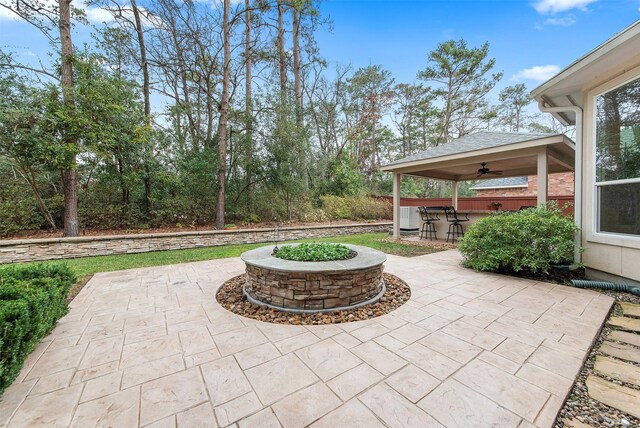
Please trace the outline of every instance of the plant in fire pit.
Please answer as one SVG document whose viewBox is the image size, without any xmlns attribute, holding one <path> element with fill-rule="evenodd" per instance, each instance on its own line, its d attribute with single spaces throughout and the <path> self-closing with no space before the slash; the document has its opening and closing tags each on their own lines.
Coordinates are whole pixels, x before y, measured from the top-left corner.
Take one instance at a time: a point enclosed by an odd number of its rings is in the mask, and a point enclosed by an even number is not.
<svg viewBox="0 0 640 428">
<path fill-rule="evenodd" d="M 296 261 L 328 261 L 343 260 L 355 257 L 356 252 L 342 244 L 328 243 L 303 243 L 298 245 L 283 245 L 278 251 L 274 253 L 274 256 L 282 259 Z"/>
</svg>

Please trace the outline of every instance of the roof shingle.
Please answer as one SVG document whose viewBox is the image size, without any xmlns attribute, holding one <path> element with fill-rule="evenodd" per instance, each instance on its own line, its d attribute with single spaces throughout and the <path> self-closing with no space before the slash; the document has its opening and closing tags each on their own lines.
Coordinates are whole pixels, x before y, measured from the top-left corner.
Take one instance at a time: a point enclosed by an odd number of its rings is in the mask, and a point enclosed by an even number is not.
<svg viewBox="0 0 640 428">
<path fill-rule="evenodd" d="M 492 189 L 519 187 L 526 187 L 528 184 L 528 176 L 523 176 L 521 177 L 515 177 L 497 178 L 484 180 L 469 189 L 473 190 Z"/>
<path fill-rule="evenodd" d="M 545 138 L 561 134 L 545 133 L 518 133 L 496 132 L 484 131 L 467 135 L 447 143 L 418 152 L 414 154 L 387 164 L 390 165 L 396 165 L 416 161 L 478 150 L 529 141 Z"/>
</svg>

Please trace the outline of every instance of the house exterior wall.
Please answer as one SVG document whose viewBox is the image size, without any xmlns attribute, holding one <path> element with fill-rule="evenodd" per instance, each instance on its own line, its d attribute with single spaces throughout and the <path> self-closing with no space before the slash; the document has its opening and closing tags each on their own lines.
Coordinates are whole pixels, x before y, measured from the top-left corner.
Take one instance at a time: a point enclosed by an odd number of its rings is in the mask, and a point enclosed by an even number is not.
<svg viewBox="0 0 640 428">
<path fill-rule="evenodd" d="M 528 186 L 526 187 L 483 189 L 476 190 L 476 197 L 496 197 L 505 196 L 509 197 L 526 196 L 537 196 L 537 176 L 528 176 Z M 549 195 L 574 195 L 574 179 L 573 172 L 565 172 L 563 173 L 555 173 L 549 174 L 549 178 L 548 191 Z"/>
<path fill-rule="evenodd" d="M 592 87 L 584 89 L 583 130 L 583 193 L 582 244 L 585 250 L 583 254 L 583 262 L 588 269 L 596 270 L 592 276 L 597 277 L 599 272 L 611 274 L 619 277 L 624 282 L 626 278 L 640 283 L 640 237 L 607 233 L 598 233 L 596 228 L 597 216 L 597 204 L 595 188 L 595 99 L 597 95 L 614 88 L 630 80 L 640 77 L 640 54 L 625 64 L 621 64 L 607 75 L 598 76 Z"/>
</svg>

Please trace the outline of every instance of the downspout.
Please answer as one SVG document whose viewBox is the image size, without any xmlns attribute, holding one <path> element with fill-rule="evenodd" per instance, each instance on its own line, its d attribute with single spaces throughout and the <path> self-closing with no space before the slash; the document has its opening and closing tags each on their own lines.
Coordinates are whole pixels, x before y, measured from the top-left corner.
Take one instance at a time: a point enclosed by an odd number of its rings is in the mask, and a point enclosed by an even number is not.
<svg viewBox="0 0 640 428">
<path fill-rule="evenodd" d="M 575 139 L 575 147 L 574 186 L 574 221 L 578 231 L 576 232 L 574 250 L 574 264 L 581 263 L 582 233 L 582 210 L 583 178 L 582 170 L 583 160 L 583 109 L 577 106 L 557 107 L 544 107 L 544 100 L 539 100 L 538 105 L 539 111 L 552 113 L 571 112 L 575 113 L 576 118 L 575 125 L 576 130 Z"/>
</svg>

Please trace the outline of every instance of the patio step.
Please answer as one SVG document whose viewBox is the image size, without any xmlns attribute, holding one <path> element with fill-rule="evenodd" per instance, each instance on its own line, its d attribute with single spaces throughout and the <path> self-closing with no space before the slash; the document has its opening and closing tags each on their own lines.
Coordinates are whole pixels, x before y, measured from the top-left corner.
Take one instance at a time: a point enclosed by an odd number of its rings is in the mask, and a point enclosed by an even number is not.
<svg viewBox="0 0 640 428">
<path fill-rule="evenodd" d="M 632 384 L 640 386 L 640 367 L 629 364 L 613 358 L 598 355 L 595 362 L 594 369 L 598 372 L 606 376 L 617 379 L 626 383 Z"/>
<path fill-rule="evenodd" d="M 611 333 L 608 337 L 609 339 L 629 344 L 640 347 L 640 335 L 622 331 L 615 330 L 611 332 Z"/>
<path fill-rule="evenodd" d="M 628 361 L 634 362 L 640 364 L 640 350 L 630 346 L 623 344 L 616 343 L 608 341 L 604 341 L 600 347 L 599 350 L 604 353 L 611 356 Z"/>
<path fill-rule="evenodd" d="M 640 391 L 639 391 L 610 382 L 593 375 L 589 375 L 586 381 L 589 396 L 594 399 L 614 408 L 640 419 Z"/>
<path fill-rule="evenodd" d="M 638 319 L 627 317 L 612 317 L 607 321 L 607 325 L 628 331 L 636 332 L 640 333 L 640 319 Z"/>
<path fill-rule="evenodd" d="M 620 302 L 620 303 L 624 316 L 640 318 L 640 304 L 637 304 L 625 302 Z"/>
</svg>

